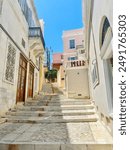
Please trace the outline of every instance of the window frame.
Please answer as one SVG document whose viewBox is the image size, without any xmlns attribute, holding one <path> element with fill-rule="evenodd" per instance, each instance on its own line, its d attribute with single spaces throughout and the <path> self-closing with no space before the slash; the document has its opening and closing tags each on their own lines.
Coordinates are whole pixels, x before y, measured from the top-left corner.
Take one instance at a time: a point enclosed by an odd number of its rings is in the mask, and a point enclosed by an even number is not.
<svg viewBox="0 0 130 150">
<path fill-rule="evenodd" d="M 104 42 L 106 35 L 107 32 L 110 27 L 111 29 L 111 25 L 109 19 L 108 20 L 107 16 L 103 16 L 101 20 L 100 26 L 99 37 L 99 43 L 100 49 L 101 49 L 104 43 Z"/>
<path fill-rule="evenodd" d="M 99 83 L 99 78 L 98 69 L 97 60 L 95 58 L 92 62 L 93 67 L 91 73 L 92 78 L 93 88 L 95 89 Z"/>
<path fill-rule="evenodd" d="M 75 39 L 70 39 L 69 42 L 69 49 L 75 49 L 76 47 L 75 43 Z"/>
<path fill-rule="evenodd" d="M 19 6 L 20 6 L 24 16 L 29 26 L 30 27 L 36 26 L 35 25 L 32 15 L 32 11 L 29 7 L 27 1 L 28 0 L 18 0 Z"/>
<path fill-rule="evenodd" d="M 70 56 L 69 58 L 68 56 L 68 61 L 73 61 L 77 60 L 77 56 Z"/>
</svg>

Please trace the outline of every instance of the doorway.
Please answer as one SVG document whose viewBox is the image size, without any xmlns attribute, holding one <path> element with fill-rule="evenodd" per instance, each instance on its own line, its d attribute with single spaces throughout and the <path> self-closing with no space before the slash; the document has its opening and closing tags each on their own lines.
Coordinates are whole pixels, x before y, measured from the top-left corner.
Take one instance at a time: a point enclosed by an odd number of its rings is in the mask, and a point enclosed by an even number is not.
<svg viewBox="0 0 130 150">
<path fill-rule="evenodd" d="M 28 84 L 28 97 L 31 98 L 33 97 L 33 92 L 34 78 L 34 68 L 30 63 L 29 71 Z"/>
<path fill-rule="evenodd" d="M 25 58 L 21 55 L 20 56 L 20 61 L 19 66 L 18 79 L 17 92 L 16 103 L 20 102 L 24 102 L 25 100 L 26 82 L 27 68 L 27 62 Z"/>
</svg>

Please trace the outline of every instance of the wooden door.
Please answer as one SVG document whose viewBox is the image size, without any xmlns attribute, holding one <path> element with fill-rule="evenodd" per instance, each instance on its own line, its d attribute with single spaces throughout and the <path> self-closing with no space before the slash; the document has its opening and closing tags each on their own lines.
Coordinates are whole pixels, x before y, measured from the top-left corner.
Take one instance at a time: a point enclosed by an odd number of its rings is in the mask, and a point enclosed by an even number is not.
<svg viewBox="0 0 130 150">
<path fill-rule="evenodd" d="M 29 70 L 28 84 L 28 97 L 32 98 L 33 96 L 33 92 L 34 78 L 34 68 L 31 64 Z"/>
<path fill-rule="evenodd" d="M 19 70 L 18 77 L 17 92 L 17 99 L 16 97 L 17 102 L 24 102 L 25 100 L 25 93 L 26 89 L 25 91 L 26 87 L 26 81 L 27 67 L 27 62 L 25 58 L 21 55 L 20 57 L 20 61 Z"/>
</svg>

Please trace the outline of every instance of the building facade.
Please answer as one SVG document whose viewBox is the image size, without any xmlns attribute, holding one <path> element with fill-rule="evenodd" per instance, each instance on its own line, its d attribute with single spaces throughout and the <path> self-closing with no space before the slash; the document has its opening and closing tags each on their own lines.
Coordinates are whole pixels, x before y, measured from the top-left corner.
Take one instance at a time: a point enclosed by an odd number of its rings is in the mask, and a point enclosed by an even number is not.
<svg viewBox="0 0 130 150">
<path fill-rule="evenodd" d="M 43 71 L 43 58 L 44 48 L 45 44 L 40 25 L 37 15 L 33 0 L 0 0 L 0 53 L 1 51 L 0 60 L 0 114 L 4 113 L 11 108 L 18 102 L 25 102 L 26 98 L 31 98 L 41 90 L 42 83 L 43 77 L 42 79 Z"/>
<path fill-rule="evenodd" d="M 54 53 L 53 56 L 53 64 L 52 65 L 53 69 L 56 69 L 57 71 L 57 81 L 58 87 L 63 88 L 65 87 L 65 71 L 63 65 L 63 59 L 64 61 L 63 57 L 64 59 L 63 53 Z"/>
<path fill-rule="evenodd" d="M 54 53 L 53 55 L 53 59 L 52 68 L 58 70 L 59 70 L 61 65 L 62 65 L 63 61 L 62 62 L 63 58 L 63 53 Z"/>
<path fill-rule="evenodd" d="M 113 111 L 113 49 L 112 45 L 113 29 L 113 2 L 112 0 L 106 1 L 108 0 L 97 0 L 99 1 L 93 0 L 82 0 L 83 4 L 83 19 L 84 27 L 85 39 L 87 56 L 87 60 L 89 63 L 89 80 L 90 98 L 94 100 L 101 119 L 107 126 L 110 132 L 112 133 Z"/>
<path fill-rule="evenodd" d="M 62 39 L 63 37 L 64 52 L 63 57 L 64 55 L 63 64 L 65 72 L 65 88 L 67 96 L 71 98 L 89 98 L 89 94 L 88 75 L 88 65 L 86 59 L 85 45 L 84 30 L 82 29 L 77 29 L 73 30 L 65 31 L 63 33 Z"/>
</svg>

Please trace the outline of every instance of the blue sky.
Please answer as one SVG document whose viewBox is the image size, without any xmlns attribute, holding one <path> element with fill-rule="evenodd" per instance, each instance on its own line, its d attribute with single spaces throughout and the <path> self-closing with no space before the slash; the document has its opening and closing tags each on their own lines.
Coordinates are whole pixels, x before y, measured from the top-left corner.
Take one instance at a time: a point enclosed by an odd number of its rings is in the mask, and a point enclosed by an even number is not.
<svg viewBox="0 0 130 150">
<path fill-rule="evenodd" d="M 45 23 L 45 38 L 46 46 L 49 47 L 51 46 L 52 50 L 53 48 L 53 53 L 58 52 L 62 52 L 63 50 L 62 35 L 62 31 L 67 30 L 79 28 L 83 27 L 82 26 L 82 5 L 81 1 L 83 0 L 34 0 L 37 9 L 38 15 L 40 19 L 43 18 Z"/>
</svg>

